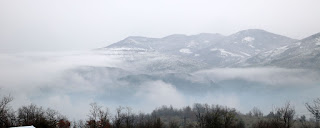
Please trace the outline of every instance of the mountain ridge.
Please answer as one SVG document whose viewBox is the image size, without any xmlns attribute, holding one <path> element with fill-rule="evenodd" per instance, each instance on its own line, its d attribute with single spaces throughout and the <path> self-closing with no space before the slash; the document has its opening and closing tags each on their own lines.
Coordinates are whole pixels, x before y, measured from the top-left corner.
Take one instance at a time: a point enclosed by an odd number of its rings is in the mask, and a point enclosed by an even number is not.
<svg viewBox="0 0 320 128">
<path fill-rule="evenodd" d="M 246 30 L 242 30 L 230 35 L 226 36 L 216 33 L 201 33 L 194 35 L 175 34 L 166 36 L 161 38 L 152 38 L 140 36 L 131 36 L 103 48 L 105 50 L 113 50 L 118 49 L 135 50 L 137 49 L 155 52 L 161 54 L 168 56 L 172 55 L 200 62 L 211 67 L 226 67 L 269 66 L 290 67 L 294 68 L 298 66 L 285 66 L 290 63 L 293 61 L 288 62 L 282 61 L 288 58 L 295 58 L 291 55 L 301 55 L 301 52 L 296 54 L 291 53 L 288 51 L 295 51 L 294 48 L 297 49 L 297 45 L 304 44 L 307 42 L 312 43 L 315 39 L 319 39 L 319 47 L 320 45 L 320 32 L 300 40 L 290 38 L 282 35 L 276 34 L 260 29 L 248 29 Z M 315 50 L 315 52 L 306 55 L 313 55 L 317 56 L 320 50 Z M 314 46 L 318 46 L 318 44 L 304 48 L 305 50 Z M 302 60 L 304 59 L 298 58 L 296 60 Z M 311 57 L 317 60 L 319 58 Z M 283 53 L 289 54 L 287 56 Z M 317 67 L 316 65 L 311 67 Z"/>
</svg>

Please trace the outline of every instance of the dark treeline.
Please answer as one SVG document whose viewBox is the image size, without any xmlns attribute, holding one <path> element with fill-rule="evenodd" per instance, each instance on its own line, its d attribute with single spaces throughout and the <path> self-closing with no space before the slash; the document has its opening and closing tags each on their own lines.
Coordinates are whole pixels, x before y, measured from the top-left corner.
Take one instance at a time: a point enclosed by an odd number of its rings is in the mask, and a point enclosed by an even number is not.
<svg viewBox="0 0 320 128">
<path fill-rule="evenodd" d="M 289 103 L 287 103 L 283 106 L 275 109 L 265 116 L 258 108 L 254 107 L 249 113 L 245 114 L 240 113 L 236 109 L 218 105 L 199 104 L 197 103 L 192 106 L 188 106 L 181 108 L 174 108 L 171 106 L 163 106 L 156 109 L 152 112 L 148 114 L 140 113 L 133 113 L 131 108 L 127 107 L 118 107 L 113 115 L 107 107 L 100 106 L 96 103 L 90 104 L 91 108 L 88 112 L 87 120 L 69 121 L 67 118 L 56 111 L 51 109 L 45 109 L 33 104 L 21 107 L 14 111 L 9 104 L 14 99 L 8 95 L 0 99 L 0 127 L 23 126 L 28 126 L 32 125 L 38 128 L 68 128 L 72 127 L 77 128 L 319 128 L 319 117 L 320 99 L 316 99 L 312 104 L 306 104 L 306 110 L 307 108 L 314 117 L 307 119 L 305 115 L 298 117 L 296 114 L 294 107 Z"/>
</svg>

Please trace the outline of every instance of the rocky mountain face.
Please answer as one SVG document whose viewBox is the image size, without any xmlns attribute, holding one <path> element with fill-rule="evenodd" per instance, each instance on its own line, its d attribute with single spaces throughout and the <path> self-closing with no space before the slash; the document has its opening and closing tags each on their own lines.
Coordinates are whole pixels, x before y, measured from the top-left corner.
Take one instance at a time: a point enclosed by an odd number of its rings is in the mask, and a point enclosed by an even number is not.
<svg viewBox="0 0 320 128">
<path fill-rule="evenodd" d="M 129 55 L 131 60 L 136 60 L 131 56 L 136 56 L 136 53 L 129 53 L 137 50 L 141 52 L 146 56 L 162 56 L 162 58 L 174 58 L 172 59 L 168 59 L 168 62 L 160 59 L 155 63 L 161 65 L 153 65 L 152 67 L 163 65 L 159 63 L 172 63 L 177 66 L 189 66 L 196 65 L 200 68 L 205 67 L 230 67 L 249 64 L 255 64 L 254 61 L 246 61 L 262 53 L 268 52 L 275 49 L 285 47 L 294 44 L 297 40 L 258 29 L 250 29 L 248 30 L 244 30 L 228 36 L 224 36 L 219 34 L 213 34 L 203 33 L 196 35 L 189 35 L 191 36 L 177 34 L 168 36 L 161 38 L 155 38 L 139 37 L 135 36 L 127 38 L 104 48 L 102 50 L 116 51 Z M 177 60 L 181 60 L 179 64 L 176 64 Z"/>
<path fill-rule="evenodd" d="M 274 66 L 292 68 L 315 68 L 319 69 L 320 67 L 320 33 L 313 35 L 304 39 L 294 42 L 293 44 L 281 47 L 268 51 L 259 53 L 259 54 L 251 58 L 246 61 L 248 65 Z"/>
</svg>

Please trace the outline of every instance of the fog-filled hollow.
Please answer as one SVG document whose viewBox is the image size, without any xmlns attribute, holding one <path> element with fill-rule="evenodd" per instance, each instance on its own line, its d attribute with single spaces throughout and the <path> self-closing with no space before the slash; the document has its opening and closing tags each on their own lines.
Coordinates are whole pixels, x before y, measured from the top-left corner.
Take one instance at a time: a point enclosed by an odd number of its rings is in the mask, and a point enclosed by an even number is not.
<svg viewBox="0 0 320 128">
<path fill-rule="evenodd" d="M 55 109 L 66 115 L 72 119 L 84 119 L 88 113 L 90 103 L 97 102 L 114 110 L 117 106 L 125 106 L 132 107 L 134 111 L 147 113 L 163 105 L 171 105 L 175 107 L 181 107 L 198 103 L 218 104 L 233 107 L 245 113 L 254 107 L 260 107 L 264 113 L 268 113 L 274 106 L 281 105 L 286 101 L 290 101 L 294 104 L 298 114 L 307 112 L 303 104 L 318 96 L 317 93 L 320 75 L 318 71 L 303 69 L 293 69 L 274 67 L 232 68 L 214 68 L 206 69 L 190 72 L 145 72 L 140 70 L 144 61 L 143 59 L 138 62 L 139 68 L 135 62 L 129 62 L 118 56 L 109 55 L 96 51 L 83 51 L 79 52 L 38 53 L 8 54 L 0 54 L 0 81 L 1 95 L 11 94 L 14 99 L 11 105 L 15 108 L 33 103 L 38 105 Z"/>
</svg>

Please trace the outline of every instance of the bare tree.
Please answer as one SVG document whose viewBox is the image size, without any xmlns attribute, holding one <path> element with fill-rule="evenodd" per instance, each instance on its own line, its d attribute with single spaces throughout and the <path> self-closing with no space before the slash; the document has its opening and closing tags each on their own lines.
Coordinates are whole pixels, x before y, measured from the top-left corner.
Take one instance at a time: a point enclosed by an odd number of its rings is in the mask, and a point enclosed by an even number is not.
<svg viewBox="0 0 320 128">
<path fill-rule="evenodd" d="M 263 121 L 259 123 L 264 125 L 262 126 L 267 126 L 268 123 L 268 127 L 281 128 L 289 128 L 293 127 L 294 122 L 295 122 L 294 118 L 295 114 L 295 110 L 292 105 L 288 102 L 289 103 L 286 103 L 284 107 L 278 108 L 277 107 L 275 112 L 270 112 L 270 113 L 267 117 L 269 118 L 269 122 Z"/>
<path fill-rule="evenodd" d="M 310 103 L 306 103 L 306 107 L 308 110 L 308 111 L 312 113 L 316 120 L 316 128 L 320 128 L 319 126 L 320 114 L 320 98 L 316 98 L 318 99 L 313 100 L 313 104 L 311 105 Z"/>
<path fill-rule="evenodd" d="M 18 114 L 19 124 L 22 125 L 33 125 L 37 127 L 50 127 L 48 122 L 47 121 L 45 117 L 45 113 L 42 107 L 37 107 L 36 105 L 32 104 L 28 106 L 23 106 L 18 109 Z"/>
<path fill-rule="evenodd" d="M 215 127 L 228 128 L 235 127 L 235 125 L 237 125 L 235 116 L 237 114 L 235 110 L 227 107 L 217 105 L 213 105 L 209 106 L 208 104 L 201 105 L 203 104 L 195 104 L 193 110 L 195 112 L 197 121 L 197 127 L 202 128 Z"/>
<path fill-rule="evenodd" d="M 271 124 L 270 126 L 271 123 L 268 121 L 264 120 L 260 120 L 258 121 L 254 123 L 253 122 L 252 128 L 271 128 Z"/>
<path fill-rule="evenodd" d="M 134 126 L 134 122 L 135 118 L 133 112 L 132 114 L 132 109 L 130 107 L 126 107 L 125 111 L 126 109 L 126 112 L 124 114 L 124 120 L 126 128 L 133 128 Z"/>
<path fill-rule="evenodd" d="M 179 128 L 179 126 L 178 121 L 172 120 L 170 121 L 169 122 L 169 128 Z"/>
<path fill-rule="evenodd" d="M 222 108 L 222 112 L 224 119 L 223 117 L 224 126 L 225 128 L 229 128 L 233 126 L 235 122 L 236 111 L 237 110 L 233 109 L 227 107 L 223 107 L 225 108 Z"/>
<path fill-rule="evenodd" d="M 305 115 L 302 115 L 299 119 L 298 117 L 299 123 L 301 128 L 310 128 L 313 126 L 309 123 L 311 122 L 308 122 Z"/>
<path fill-rule="evenodd" d="M 197 121 L 197 126 L 200 128 L 206 127 L 203 125 L 205 125 L 205 121 L 203 120 L 205 120 L 204 116 L 205 108 L 202 104 L 197 103 L 195 104 L 194 105 L 193 110 L 195 113 L 195 114 Z"/>
<path fill-rule="evenodd" d="M 248 115 L 251 116 L 259 117 L 263 117 L 263 113 L 262 112 L 259 108 L 255 107 L 250 111 L 249 111 Z"/>
<path fill-rule="evenodd" d="M 0 104 L 0 127 L 7 127 L 11 125 L 13 125 L 15 118 L 14 114 L 10 106 L 9 105 L 10 101 L 11 103 L 13 99 L 10 95 L 8 96 L 6 96 L 1 99 Z"/>
<path fill-rule="evenodd" d="M 156 128 L 163 128 L 164 126 L 163 122 L 162 122 L 160 117 L 153 117 L 153 126 L 151 127 Z"/>
<path fill-rule="evenodd" d="M 294 117 L 295 113 L 295 109 L 291 105 L 288 101 L 288 103 L 286 103 L 284 107 L 278 109 L 279 114 L 280 113 L 284 123 L 285 128 L 290 128 L 292 127 L 294 122 L 295 122 Z"/>
<path fill-rule="evenodd" d="M 73 124 L 73 128 L 87 128 L 87 127 L 84 121 L 82 120 L 77 120 L 79 121 L 74 121 Z"/>
<path fill-rule="evenodd" d="M 134 121 L 137 123 L 135 123 L 137 127 L 142 128 L 146 128 L 147 116 L 143 113 L 140 112 L 139 115 L 136 116 L 136 120 Z"/>
<path fill-rule="evenodd" d="M 124 119 L 123 116 L 124 118 L 124 113 L 123 115 L 122 111 L 124 108 L 120 106 L 116 109 L 116 114 L 114 118 L 113 123 L 115 128 L 120 128 L 122 123 Z"/>
<path fill-rule="evenodd" d="M 103 109 L 102 111 L 102 106 L 100 106 L 96 103 L 92 103 L 90 104 L 91 108 L 90 113 L 88 116 L 89 116 L 89 120 L 87 121 L 87 125 L 91 128 L 106 128 L 111 127 L 110 122 L 110 115 L 109 110 L 107 107 L 105 111 Z"/>
<path fill-rule="evenodd" d="M 57 111 L 49 108 L 45 111 L 45 113 L 48 124 L 49 125 L 53 127 L 57 125 L 59 114 Z"/>
</svg>

